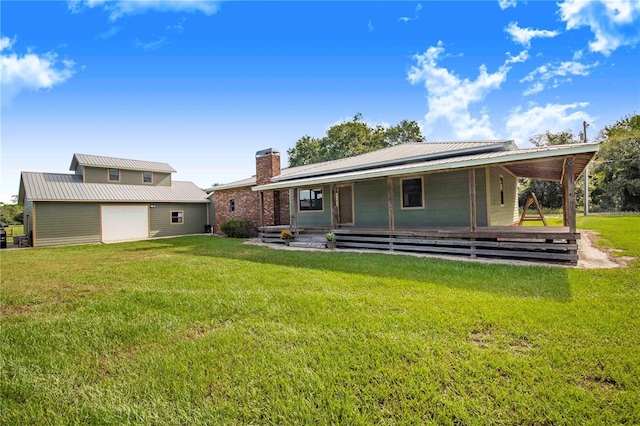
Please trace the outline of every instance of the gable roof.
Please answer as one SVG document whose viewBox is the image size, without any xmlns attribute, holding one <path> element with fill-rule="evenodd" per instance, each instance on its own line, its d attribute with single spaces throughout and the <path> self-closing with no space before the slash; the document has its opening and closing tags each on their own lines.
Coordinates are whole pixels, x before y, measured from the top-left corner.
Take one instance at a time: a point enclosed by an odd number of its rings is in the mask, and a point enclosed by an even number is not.
<svg viewBox="0 0 640 426">
<path fill-rule="evenodd" d="M 24 202 L 25 196 L 34 201 L 60 201 L 65 202 L 74 201 L 97 202 L 169 202 L 202 203 L 209 202 L 207 194 L 191 182 L 173 181 L 171 186 L 122 185 L 97 183 L 83 183 L 81 175 L 52 173 L 22 172 L 20 186 L 20 202 Z"/>
<path fill-rule="evenodd" d="M 73 156 L 69 171 L 70 170 L 75 171 L 78 165 L 83 166 L 110 168 L 145 171 L 169 173 L 177 172 L 170 165 L 166 163 L 145 161 L 119 158 L 75 153 Z"/>
<path fill-rule="evenodd" d="M 341 159 L 281 169 L 281 175 L 271 178 L 272 183 L 318 176 L 337 174 L 344 172 L 371 169 L 390 166 L 420 162 L 439 158 L 461 156 L 475 153 L 513 150 L 518 149 L 511 140 L 494 140 L 492 141 L 461 141 L 439 142 L 418 142 L 402 144 L 354 156 Z M 206 189 L 207 192 L 252 186 L 256 186 L 256 178 L 253 177 Z"/>
<path fill-rule="evenodd" d="M 577 144 L 488 152 L 448 157 L 437 157 L 423 161 L 351 171 L 343 171 L 338 173 L 304 177 L 299 179 L 284 180 L 264 185 L 252 187 L 253 191 L 262 191 L 282 189 L 294 187 L 325 184 L 394 176 L 398 176 L 429 172 L 435 172 L 493 165 L 498 165 L 502 166 L 518 177 L 526 177 L 561 181 L 564 159 L 568 156 L 575 156 L 575 178 L 579 176 L 598 150 L 599 146 L 596 142 L 589 144 Z"/>
</svg>

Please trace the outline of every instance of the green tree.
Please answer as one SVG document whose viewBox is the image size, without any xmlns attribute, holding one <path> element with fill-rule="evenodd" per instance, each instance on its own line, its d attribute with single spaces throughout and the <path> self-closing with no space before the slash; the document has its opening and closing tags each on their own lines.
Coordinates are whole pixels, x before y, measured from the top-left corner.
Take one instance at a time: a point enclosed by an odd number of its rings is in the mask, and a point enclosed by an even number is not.
<svg viewBox="0 0 640 426">
<path fill-rule="evenodd" d="M 597 155 L 595 172 L 596 188 L 592 196 L 602 209 L 607 210 L 640 211 L 640 115 L 634 114 L 623 118 L 611 126 L 606 126 L 600 133 L 598 138 L 602 145 Z"/>
<path fill-rule="evenodd" d="M 373 127 L 362 121 L 362 114 L 358 113 L 349 121 L 332 126 L 322 138 L 316 138 L 306 135 L 299 139 L 294 147 L 288 150 L 290 167 L 311 164 L 348 157 L 408 142 L 423 142 L 424 138 L 417 123 L 413 121 L 404 120 L 392 127 L 378 126 Z"/>
<path fill-rule="evenodd" d="M 23 206 L 16 204 L 6 204 L 2 203 L 0 206 L 0 223 L 7 223 L 12 224 L 19 223 L 23 223 Z"/>
<path fill-rule="evenodd" d="M 534 179 L 525 179 L 521 186 L 521 190 L 519 196 L 519 205 L 523 208 L 529 193 L 534 192 L 542 207 L 550 208 L 554 209 L 562 207 L 562 188 L 559 182 Z M 576 138 L 571 130 L 567 129 L 556 133 L 549 131 L 532 136 L 529 140 L 532 144 L 538 147 L 562 145 L 580 142 Z M 576 194 L 580 199 L 584 191 L 580 185 L 576 185 Z"/>
</svg>

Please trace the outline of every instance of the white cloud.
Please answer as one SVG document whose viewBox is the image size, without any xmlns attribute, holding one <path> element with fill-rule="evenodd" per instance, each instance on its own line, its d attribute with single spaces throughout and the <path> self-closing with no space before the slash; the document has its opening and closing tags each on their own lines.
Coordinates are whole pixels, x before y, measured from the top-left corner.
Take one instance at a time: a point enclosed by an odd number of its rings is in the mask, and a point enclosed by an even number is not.
<svg viewBox="0 0 640 426">
<path fill-rule="evenodd" d="M 422 4 L 418 4 L 415 9 L 415 15 L 413 18 L 407 17 L 402 17 L 398 18 L 398 21 L 406 23 L 410 21 L 417 20 L 419 17 L 418 13 L 422 8 Z"/>
<path fill-rule="evenodd" d="M 108 30 L 99 34 L 99 37 L 103 39 L 107 39 L 113 37 L 119 33 L 121 29 L 120 27 L 114 26 Z"/>
<path fill-rule="evenodd" d="M 184 32 L 184 28 L 183 24 L 186 22 L 186 18 L 182 17 L 180 20 L 177 24 L 173 25 L 169 25 L 165 28 L 176 33 L 182 33 Z"/>
<path fill-rule="evenodd" d="M 504 10 L 510 7 L 516 7 L 517 3 L 517 0 L 498 0 L 499 5 L 502 10 Z"/>
<path fill-rule="evenodd" d="M 583 64 L 577 61 L 565 61 L 555 65 L 549 63 L 539 67 L 520 80 L 521 83 L 528 82 L 534 82 L 530 87 L 525 90 L 524 94 L 525 96 L 538 93 L 546 88 L 551 87 L 556 88 L 561 84 L 566 83 L 571 81 L 571 76 L 588 76 L 591 72 L 591 70 L 599 65 L 598 61 L 592 64 Z"/>
<path fill-rule="evenodd" d="M 586 26 L 590 28 L 591 32 L 595 35 L 595 39 L 589 43 L 589 49 L 593 52 L 597 52 L 607 56 L 621 46 L 632 46 L 640 42 L 640 26 L 637 21 L 640 16 L 640 2 L 636 0 L 594 0 L 590 1 L 578 0 L 567 0 L 559 4 L 561 20 L 566 23 L 566 29 L 571 30 Z"/>
<path fill-rule="evenodd" d="M 370 19 L 368 22 L 368 28 L 369 32 L 375 31 L 374 30 L 374 25 L 373 27 L 372 22 Z"/>
<path fill-rule="evenodd" d="M 208 15 L 215 14 L 218 10 L 220 1 L 208 0 L 137 0 L 133 1 L 129 0 L 69 0 L 67 4 L 69 8 L 74 14 L 88 8 L 101 7 L 110 14 L 110 20 L 114 21 L 126 15 L 141 14 L 149 11 L 172 12 L 199 12 Z"/>
<path fill-rule="evenodd" d="M 521 63 L 526 61 L 530 57 L 528 52 L 527 50 L 523 50 L 516 56 L 511 56 L 510 52 L 507 52 L 508 60 L 507 58 L 506 63 Z"/>
<path fill-rule="evenodd" d="M 542 30 L 535 29 L 529 28 L 524 28 L 518 27 L 518 22 L 511 22 L 505 29 L 506 32 L 511 35 L 513 41 L 529 48 L 533 38 L 551 38 L 555 37 L 560 34 L 558 31 Z"/>
<path fill-rule="evenodd" d="M 418 64 L 411 67 L 407 76 L 409 83 L 416 84 L 423 82 L 427 92 L 428 112 L 425 117 L 425 127 L 428 134 L 439 120 L 445 120 L 456 137 L 462 139 L 495 139 L 496 135 L 491 128 L 489 117 L 485 111 L 480 111 L 479 116 L 473 117 L 470 111 L 471 106 L 483 100 L 492 91 L 498 89 L 505 80 L 510 69 L 508 65 L 512 59 L 508 59 L 493 73 L 488 73 L 485 65 L 479 66 L 479 74 L 475 80 L 462 79 L 447 69 L 439 66 L 437 62 L 440 56 L 445 50 L 441 42 L 436 46 L 429 47 L 424 54 L 413 56 Z"/>
<path fill-rule="evenodd" d="M 1 98 L 3 107 L 11 106 L 13 101 L 18 94 L 24 91 L 37 91 L 41 89 L 49 89 L 66 81 L 74 74 L 74 62 L 69 60 L 58 60 L 57 55 L 51 52 L 39 55 L 31 52 L 21 56 L 15 53 L 6 54 L 5 51 L 12 49 L 14 42 L 5 37 L 1 37 L 0 44 L 3 52 L 0 56 L 0 70 L 2 94 Z"/>
<path fill-rule="evenodd" d="M 15 38 L 12 40 L 5 36 L 1 36 L 3 37 L 0 37 L 0 51 L 5 50 L 11 50 L 15 42 Z"/>
<path fill-rule="evenodd" d="M 154 41 L 144 42 L 143 42 L 136 38 L 133 43 L 134 47 L 141 48 L 147 51 L 154 51 L 158 49 L 166 44 L 166 37 L 162 37 Z"/>
<path fill-rule="evenodd" d="M 513 139 L 519 147 L 530 146 L 529 138 L 536 134 L 542 133 L 548 130 L 552 132 L 561 131 L 570 128 L 579 128 L 583 121 L 593 121 L 594 119 L 586 112 L 580 109 L 587 107 L 589 103 L 583 102 L 578 102 L 569 104 L 548 104 L 544 106 L 530 105 L 527 110 L 520 106 L 511 111 L 507 118 L 505 128 L 509 139 Z"/>
</svg>

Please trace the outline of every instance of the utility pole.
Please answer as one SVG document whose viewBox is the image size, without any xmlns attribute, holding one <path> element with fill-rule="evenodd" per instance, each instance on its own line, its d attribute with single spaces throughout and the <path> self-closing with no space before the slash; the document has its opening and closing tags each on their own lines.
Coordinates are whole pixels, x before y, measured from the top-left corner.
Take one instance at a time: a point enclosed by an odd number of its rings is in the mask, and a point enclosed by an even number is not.
<svg viewBox="0 0 640 426">
<path fill-rule="evenodd" d="M 588 170 L 588 163 L 585 167 L 584 172 L 584 216 L 589 216 L 589 188 L 588 183 L 589 179 Z M 583 121 L 583 133 L 584 143 L 587 144 L 587 129 L 588 125 L 586 121 Z"/>
</svg>

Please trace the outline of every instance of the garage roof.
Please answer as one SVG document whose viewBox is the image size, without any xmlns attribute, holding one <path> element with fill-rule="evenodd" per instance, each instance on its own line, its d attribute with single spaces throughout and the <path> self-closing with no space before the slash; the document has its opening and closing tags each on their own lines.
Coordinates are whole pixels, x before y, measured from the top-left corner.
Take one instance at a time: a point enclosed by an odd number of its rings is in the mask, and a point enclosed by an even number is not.
<svg viewBox="0 0 640 426">
<path fill-rule="evenodd" d="M 82 183 L 82 176 L 69 174 L 29 172 L 22 172 L 20 187 L 20 202 L 24 201 L 25 192 L 31 201 L 57 201 L 70 202 L 75 201 L 98 202 L 157 202 L 208 203 L 207 194 L 191 182 L 179 181 L 173 181 L 171 186 L 158 186 L 126 185 L 95 183 Z"/>
</svg>

